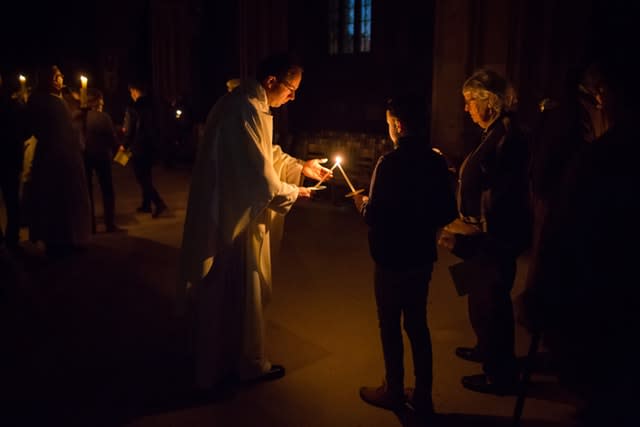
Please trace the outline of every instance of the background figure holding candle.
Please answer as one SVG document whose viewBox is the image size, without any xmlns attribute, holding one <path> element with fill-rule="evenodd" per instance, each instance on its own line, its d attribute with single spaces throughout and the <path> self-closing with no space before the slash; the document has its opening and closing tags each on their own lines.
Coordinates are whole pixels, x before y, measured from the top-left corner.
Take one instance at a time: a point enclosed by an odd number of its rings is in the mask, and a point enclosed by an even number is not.
<svg viewBox="0 0 640 427">
<path fill-rule="evenodd" d="M 510 294 L 515 278 L 517 257 L 529 246 L 531 230 L 531 214 L 529 209 L 527 172 L 528 158 L 528 142 L 509 109 L 515 96 L 507 81 L 493 70 L 480 69 L 468 78 L 462 88 L 466 110 L 474 122 L 483 129 L 480 140 L 474 150 L 466 157 L 459 170 L 457 197 L 459 218 L 444 228 L 439 243 L 466 261 L 461 267 L 480 266 L 481 272 L 474 275 L 468 294 L 468 305 L 470 320 L 477 339 L 475 347 L 458 347 L 455 354 L 464 359 L 482 363 L 484 374 L 462 377 L 463 386 L 474 391 L 499 394 L 511 394 L 520 380 L 514 352 L 514 316 Z"/>
<path fill-rule="evenodd" d="M 456 217 L 455 197 L 451 186 L 446 161 L 440 153 L 432 149 L 426 132 L 427 126 L 426 99 L 420 96 L 406 96 L 392 99 L 388 102 L 386 114 L 389 134 L 395 149 L 379 158 L 375 167 L 368 197 L 357 194 L 353 196 L 355 205 L 369 226 L 369 243 L 371 255 L 375 263 L 374 285 L 385 369 L 385 381 L 381 387 L 362 387 L 359 392 L 363 400 L 374 405 L 389 409 L 398 409 L 405 402 L 402 334 L 401 321 L 404 317 L 404 328 L 410 340 L 415 376 L 415 389 L 407 398 L 418 413 L 426 417 L 433 415 L 432 388 L 432 357 L 431 340 L 426 318 L 426 305 L 433 264 L 437 258 L 436 231 Z"/>
<path fill-rule="evenodd" d="M 23 158 L 23 143 L 29 137 L 26 125 L 25 109 L 26 103 L 24 90 L 14 91 L 15 87 L 2 79 L 0 74 L 0 188 L 6 209 L 7 221 L 4 234 L 0 227 L 0 246 L 4 245 L 11 250 L 17 249 L 19 245 L 20 213 L 20 180 Z"/>
<path fill-rule="evenodd" d="M 92 179 L 94 171 L 98 179 L 102 196 L 105 228 L 106 232 L 112 232 L 123 231 L 115 223 L 115 198 L 112 179 L 112 165 L 113 153 L 118 147 L 117 134 L 111 118 L 107 113 L 103 111 L 104 101 L 102 92 L 96 89 L 90 89 L 87 93 L 89 110 L 86 115 L 85 132 L 85 166 L 90 197 L 93 205 Z"/>
<path fill-rule="evenodd" d="M 136 211 L 142 213 L 152 213 L 154 219 L 167 210 L 167 206 L 154 186 L 152 178 L 152 169 L 158 149 L 160 136 L 157 130 L 159 125 L 152 98 L 147 93 L 146 85 L 141 82 L 131 82 L 128 87 L 133 104 L 128 107 L 125 122 L 124 146 L 119 148 L 123 150 L 127 148 L 131 150 L 133 166 L 136 179 L 141 189 L 142 195 L 142 202 Z M 154 204 L 155 209 L 151 211 Z"/>
<path fill-rule="evenodd" d="M 28 103 L 29 130 L 37 141 L 31 169 L 29 199 L 27 203 L 30 213 L 29 217 L 30 237 L 32 241 L 44 241 L 49 256 L 62 256 L 87 245 L 91 235 L 91 220 L 89 199 L 81 147 L 78 135 L 74 128 L 69 108 L 61 96 L 63 77 L 57 66 L 49 66 L 40 70 L 38 84 Z"/>
<path fill-rule="evenodd" d="M 284 367 L 269 362 L 264 349 L 265 322 L 263 308 L 271 294 L 271 268 L 272 246 L 277 245 L 272 232 L 297 199 L 311 197 L 312 190 L 299 186 L 302 174 L 318 181 L 329 172 L 317 159 L 305 162 L 284 153 L 278 145 L 273 145 L 273 117 L 269 109 L 279 107 L 294 99 L 302 78 L 302 68 L 296 59 L 287 54 L 276 54 L 262 61 L 258 67 L 256 78 L 243 81 L 239 87 L 220 98 L 209 113 L 194 167 L 184 229 L 181 258 L 179 295 L 192 297 L 195 320 L 196 383 L 199 388 L 207 389 L 230 377 L 246 380 L 268 380 L 283 377 Z"/>
</svg>

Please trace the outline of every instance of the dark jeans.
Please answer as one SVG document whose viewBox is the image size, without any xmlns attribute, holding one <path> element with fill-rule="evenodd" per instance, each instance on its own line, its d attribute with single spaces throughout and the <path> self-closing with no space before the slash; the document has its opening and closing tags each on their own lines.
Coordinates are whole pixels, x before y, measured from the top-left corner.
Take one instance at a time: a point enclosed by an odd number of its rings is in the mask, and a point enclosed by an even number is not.
<svg viewBox="0 0 640 427">
<path fill-rule="evenodd" d="M 403 344 L 401 324 L 401 319 L 404 319 L 404 329 L 409 337 L 413 359 L 416 391 L 427 394 L 431 394 L 432 384 L 432 347 L 429 329 L 427 325 L 426 310 L 429 282 L 432 274 L 433 264 L 419 268 L 405 271 L 392 271 L 376 265 L 374 277 L 375 292 L 379 323 L 386 374 L 385 379 L 390 390 L 399 391 L 403 390 L 404 369 L 403 364 Z"/>
<path fill-rule="evenodd" d="M 470 290 L 468 298 L 468 307 L 471 324 L 477 338 L 477 350 L 483 362 L 483 369 L 486 375 L 502 380 L 511 380 L 516 372 L 516 364 L 514 350 L 515 338 L 513 306 L 510 293 L 514 283 L 516 268 L 516 257 L 502 255 L 492 258 L 498 273 L 495 280 L 483 282 L 483 286 L 478 286 Z"/>
<path fill-rule="evenodd" d="M 0 245 L 6 241 L 7 246 L 17 246 L 19 240 L 20 218 L 20 199 L 19 195 L 20 181 L 20 169 L 9 167 L 5 165 L 0 165 L 0 188 L 6 209 L 7 216 L 6 235 L 5 237 L 0 228 Z"/>
<path fill-rule="evenodd" d="M 94 201 L 92 180 L 94 171 L 97 176 L 102 196 L 104 212 L 104 221 L 107 228 L 115 226 L 115 199 L 112 178 L 111 154 L 101 155 L 93 155 L 87 154 L 85 157 L 85 169 L 87 180 L 92 212 L 92 224 L 95 232 L 95 222 Z"/>
<path fill-rule="evenodd" d="M 134 155 L 132 158 L 134 171 L 136 179 L 142 191 L 142 201 L 141 208 L 150 209 L 152 203 L 157 207 L 163 207 L 166 205 L 153 185 L 152 178 L 152 171 L 153 161 L 151 156 L 143 155 Z"/>
</svg>

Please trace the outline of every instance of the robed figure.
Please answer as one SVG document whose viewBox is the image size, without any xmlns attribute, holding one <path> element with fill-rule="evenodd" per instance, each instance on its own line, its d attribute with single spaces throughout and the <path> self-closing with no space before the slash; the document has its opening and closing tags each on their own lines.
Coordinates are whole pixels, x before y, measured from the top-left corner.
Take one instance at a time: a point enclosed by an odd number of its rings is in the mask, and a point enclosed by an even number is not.
<svg viewBox="0 0 640 427">
<path fill-rule="evenodd" d="M 287 62 L 275 61 L 258 71 L 258 81 L 250 80 L 221 98 L 209 113 L 193 171 L 182 245 L 180 299 L 188 294 L 195 317 L 194 341 L 196 362 L 196 382 L 200 388 L 209 388 L 230 377 L 242 380 L 260 379 L 284 375 L 283 367 L 269 363 L 264 351 L 264 323 L 263 308 L 271 293 L 271 247 L 274 243 L 273 235 L 298 197 L 309 197 L 312 191 L 299 185 L 303 174 L 319 179 L 329 171 L 319 165 L 318 159 L 304 162 L 289 155 L 272 142 L 273 122 L 270 107 L 277 107 L 293 99 L 301 80 L 302 69 Z"/>
<path fill-rule="evenodd" d="M 29 235 L 31 241 L 43 241 L 50 255 L 64 254 L 87 245 L 91 234 L 91 214 L 88 191 L 85 175 L 81 142 L 73 124 L 70 110 L 59 92 L 62 82 L 61 74 L 57 67 L 52 67 L 52 80 L 48 80 L 45 73 L 37 91 L 32 94 L 29 100 L 28 109 L 30 131 L 37 141 L 32 167 L 28 205 L 29 213 Z"/>
</svg>

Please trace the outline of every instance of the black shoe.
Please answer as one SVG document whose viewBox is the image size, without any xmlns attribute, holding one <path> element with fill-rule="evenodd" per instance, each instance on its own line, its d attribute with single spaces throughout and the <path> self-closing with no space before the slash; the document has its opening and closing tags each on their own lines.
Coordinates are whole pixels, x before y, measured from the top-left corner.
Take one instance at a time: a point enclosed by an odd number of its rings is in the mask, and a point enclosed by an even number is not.
<svg viewBox="0 0 640 427">
<path fill-rule="evenodd" d="M 152 211 L 151 207 L 143 206 L 141 206 L 136 209 L 136 212 L 141 213 L 151 213 Z"/>
<path fill-rule="evenodd" d="M 478 350 L 477 352 L 477 347 L 456 347 L 455 352 L 456 356 L 465 360 L 473 362 L 478 362 L 478 363 L 482 362 Z"/>
<path fill-rule="evenodd" d="M 157 206 L 155 210 L 153 211 L 152 216 L 154 218 L 158 218 L 161 214 L 167 210 L 167 206 L 165 205 L 159 205 L 161 206 Z"/>
<path fill-rule="evenodd" d="M 242 381 L 246 384 L 252 384 L 254 383 L 270 381 L 282 378 L 285 374 L 285 370 L 284 366 L 280 365 L 272 365 L 270 370 L 262 374 L 257 377 Z"/>
<path fill-rule="evenodd" d="M 464 387 L 472 391 L 482 393 L 500 395 L 498 396 L 515 395 L 519 392 L 520 384 L 516 377 L 511 377 L 508 379 L 499 379 L 483 374 L 476 374 L 478 375 L 463 376 L 461 382 Z"/>
</svg>

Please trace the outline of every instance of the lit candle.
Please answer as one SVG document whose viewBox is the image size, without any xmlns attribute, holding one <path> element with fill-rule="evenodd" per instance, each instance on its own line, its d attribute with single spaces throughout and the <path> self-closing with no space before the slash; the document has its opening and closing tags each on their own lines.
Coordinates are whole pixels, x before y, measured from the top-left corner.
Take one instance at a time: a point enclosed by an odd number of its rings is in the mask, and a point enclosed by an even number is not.
<svg viewBox="0 0 640 427">
<path fill-rule="evenodd" d="M 88 80 L 86 76 L 82 75 L 80 77 L 81 84 L 80 93 L 80 104 L 81 108 L 83 108 L 87 107 L 87 86 Z"/>
<path fill-rule="evenodd" d="M 23 75 L 19 75 L 20 89 L 20 93 L 25 103 L 26 101 L 27 103 L 27 96 L 28 94 L 26 84 L 26 77 Z"/>
<path fill-rule="evenodd" d="M 339 165 L 341 161 L 341 157 L 340 156 L 336 156 L 335 161 L 335 163 L 330 169 L 331 172 Z M 330 175 L 328 173 L 322 177 L 314 186 L 313 188 L 318 188 L 323 181 Z"/>
<path fill-rule="evenodd" d="M 183 112 L 179 109 L 177 109 L 175 113 L 175 116 L 178 120 L 181 117 L 182 113 Z"/>
</svg>

